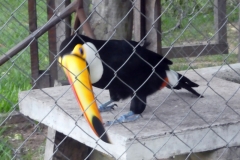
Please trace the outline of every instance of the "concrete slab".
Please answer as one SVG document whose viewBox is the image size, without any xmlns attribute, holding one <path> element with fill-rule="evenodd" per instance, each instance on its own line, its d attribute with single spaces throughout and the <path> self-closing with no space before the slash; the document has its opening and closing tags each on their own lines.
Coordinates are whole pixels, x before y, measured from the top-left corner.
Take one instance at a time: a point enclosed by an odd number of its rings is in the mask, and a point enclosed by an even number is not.
<svg viewBox="0 0 240 160">
<path fill-rule="evenodd" d="M 216 73 L 233 68 L 240 68 L 240 64 L 233 64 L 235 65 L 220 67 L 215 67 L 184 71 L 182 73 L 201 86 L 196 91 L 203 93 L 204 98 L 197 98 L 185 90 L 177 91 L 174 92 L 168 89 L 164 89 L 148 97 L 147 102 L 147 107 L 143 114 L 142 118 L 135 122 L 111 126 L 106 128 L 113 144 L 107 144 L 99 140 L 94 134 L 82 116 L 81 112 L 73 95 L 71 88 L 68 86 L 49 88 L 40 90 L 24 91 L 19 94 L 20 110 L 23 114 L 73 138 L 80 142 L 98 150 L 115 158 L 124 160 L 141 159 L 147 160 L 154 158 L 161 159 L 192 152 L 200 152 L 212 150 L 226 146 L 236 146 L 240 145 L 240 98 L 239 84 L 220 79 L 212 75 Z M 117 103 L 119 107 L 112 112 L 102 113 L 103 121 L 112 120 L 120 114 L 128 112 L 130 99 Z M 104 102 L 109 100 L 108 91 L 104 91 L 94 88 L 98 102 Z"/>
<path fill-rule="evenodd" d="M 220 70 L 220 71 L 216 73 L 216 77 L 227 80 L 232 82 L 239 83 L 240 83 L 240 68 L 228 68 L 227 70 L 227 68 L 224 70 Z"/>
</svg>

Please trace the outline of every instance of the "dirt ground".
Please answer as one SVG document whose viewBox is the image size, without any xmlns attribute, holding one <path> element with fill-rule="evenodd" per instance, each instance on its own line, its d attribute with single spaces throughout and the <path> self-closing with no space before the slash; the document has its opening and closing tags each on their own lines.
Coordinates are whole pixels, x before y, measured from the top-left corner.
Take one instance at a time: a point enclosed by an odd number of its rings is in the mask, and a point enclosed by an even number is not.
<svg viewBox="0 0 240 160">
<path fill-rule="evenodd" d="M 11 120 L 6 121 L 5 125 L 4 125 L 0 128 L 4 129 L 4 131 L 1 137 L 7 140 L 7 144 L 12 150 L 12 158 L 18 159 L 29 160 L 40 160 L 44 158 L 45 145 L 46 141 L 47 133 L 47 128 L 46 126 L 42 124 L 38 125 L 38 123 L 32 121 L 25 118 L 20 115 L 19 114 L 19 118 L 15 118 L 14 122 L 11 122 Z"/>
</svg>

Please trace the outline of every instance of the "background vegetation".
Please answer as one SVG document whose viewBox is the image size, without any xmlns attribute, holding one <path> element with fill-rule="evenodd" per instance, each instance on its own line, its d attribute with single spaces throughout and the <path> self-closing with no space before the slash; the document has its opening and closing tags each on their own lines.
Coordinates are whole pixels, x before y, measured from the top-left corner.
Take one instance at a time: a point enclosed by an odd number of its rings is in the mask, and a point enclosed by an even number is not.
<svg viewBox="0 0 240 160">
<path fill-rule="evenodd" d="M 213 6 L 213 1 L 205 0 L 172 0 L 162 0 L 162 11 L 166 11 L 162 17 L 162 42 L 163 46 L 178 45 L 187 45 L 195 43 L 200 44 L 209 40 L 215 33 L 214 27 Z M 18 94 L 21 91 L 31 89 L 31 80 L 30 51 L 28 47 L 2 66 L 0 68 L 0 113 L 8 112 L 17 108 Z M 15 0 L 10 0 L 8 1 L 0 2 L 0 56 L 4 55 L 5 53 L 19 42 L 29 35 L 28 22 L 28 10 L 27 1 Z M 175 64 L 171 67 L 176 70 L 184 70 L 188 68 L 199 68 L 220 65 L 227 63 L 237 63 L 237 50 L 234 49 L 239 45 L 238 36 L 238 21 L 239 9 L 237 8 L 238 0 L 228 0 L 227 3 L 228 25 L 227 26 L 228 34 L 229 54 L 224 54 L 194 58 L 187 57 L 185 58 L 176 58 L 172 59 Z M 47 34 L 45 34 L 38 39 L 39 43 L 39 49 L 40 69 L 45 69 L 48 65 L 48 51 Z M 11 144 L 7 143 L 10 139 L 3 135 L 6 130 L 5 128 L 0 128 L 0 157 L 7 160 L 11 158 Z M 44 0 L 38 0 L 37 2 L 38 26 L 41 26 L 47 22 L 46 5 Z M 33 157 L 29 154 L 26 159 L 30 159 Z"/>
<path fill-rule="evenodd" d="M 163 46 L 169 46 L 173 44 L 176 45 L 186 45 L 194 43 L 201 43 L 205 42 L 215 34 L 214 26 L 213 7 L 212 1 L 206 0 L 196 0 L 192 1 L 188 0 L 177 0 L 173 1 L 167 0 L 162 0 L 162 11 L 166 11 L 162 17 L 162 42 Z M 15 108 L 18 99 L 17 96 L 19 91 L 31 89 L 30 53 L 29 48 L 27 48 L 2 66 L 0 68 L 0 112 L 7 112 Z M 0 56 L 5 54 L 12 47 L 29 35 L 28 22 L 28 7 L 26 1 L 19 1 L 9 0 L 0 5 L 0 11 L 1 13 L 0 18 L 1 25 L 0 32 Z M 179 70 L 183 70 L 188 68 L 189 64 L 193 59 L 195 60 L 191 67 L 196 68 L 207 67 L 217 65 L 221 65 L 225 60 L 229 63 L 237 63 L 237 56 L 236 51 L 231 50 L 231 47 L 228 55 L 221 54 L 221 55 L 199 57 L 196 59 L 187 57 L 179 59 L 172 59 L 175 64 L 172 69 Z M 238 9 L 236 9 L 238 2 L 237 0 L 227 1 L 228 25 L 228 43 L 232 44 L 233 47 L 236 47 L 238 43 L 237 30 L 236 28 L 238 19 Z M 45 69 L 48 65 L 48 51 L 47 34 L 45 34 L 38 39 L 39 43 L 39 49 L 40 69 Z M 39 0 L 37 5 L 38 23 L 39 27 L 47 22 L 46 6 L 45 1 Z"/>
</svg>

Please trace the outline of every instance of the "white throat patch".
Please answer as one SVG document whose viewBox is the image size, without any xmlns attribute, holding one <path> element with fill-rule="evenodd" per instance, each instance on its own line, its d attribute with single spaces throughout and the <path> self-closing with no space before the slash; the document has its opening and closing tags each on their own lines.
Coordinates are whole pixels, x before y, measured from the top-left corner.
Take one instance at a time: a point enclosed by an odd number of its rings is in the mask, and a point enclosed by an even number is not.
<svg viewBox="0 0 240 160">
<path fill-rule="evenodd" d="M 167 70 L 166 73 L 167 76 L 169 81 L 169 84 L 174 87 L 178 85 L 179 79 L 177 72 L 176 72 L 172 70 Z"/>
<path fill-rule="evenodd" d="M 92 43 L 88 42 L 83 44 L 84 51 L 86 54 L 86 60 L 88 64 L 89 68 L 90 74 L 91 83 L 95 83 L 99 81 L 101 78 L 103 74 L 103 65 L 101 61 L 99 53 L 98 53 L 96 48 Z"/>
</svg>

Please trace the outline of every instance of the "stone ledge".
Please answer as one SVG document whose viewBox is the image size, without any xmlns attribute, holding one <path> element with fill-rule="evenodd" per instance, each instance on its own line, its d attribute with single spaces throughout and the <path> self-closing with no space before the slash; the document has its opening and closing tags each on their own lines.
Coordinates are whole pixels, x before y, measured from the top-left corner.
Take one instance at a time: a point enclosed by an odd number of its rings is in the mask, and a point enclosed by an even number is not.
<svg viewBox="0 0 240 160">
<path fill-rule="evenodd" d="M 20 111 L 25 115 L 31 118 L 47 125 L 58 131 L 67 135 L 80 142 L 118 159 L 152 159 L 154 154 L 156 158 L 161 159 L 189 153 L 192 147 L 192 152 L 203 152 L 220 148 L 225 147 L 228 142 L 228 146 L 236 146 L 240 145 L 240 136 L 237 134 L 240 127 L 240 119 L 239 115 L 233 112 L 231 108 L 240 114 L 239 97 L 240 97 L 239 84 L 213 77 L 213 73 L 218 71 L 219 67 L 206 68 L 180 72 L 201 86 L 196 90 L 203 94 L 205 98 L 198 99 L 184 90 L 172 92 L 170 89 L 164 89 L 148 97 L 148 105 L 143 114 L 143 118 L 135 122 L 119 125 L 112 126 L 107 128 L 108 132 L 113 144 L 107 144 L 101 141 L 96 142 L 97 138 L 83 118 L 80 110 L 69 86 L 49 88 L 38 90 L 27 91 L 19 93 L 19 100 L 22 100 L 20 104 Z M 112 112 L 104 113 L 102 115 L 104 121 L 111 120 L 123 109 L 122 113 L 129 110 L 128 100 L 117 103 L 119 107 Z M 104 91 L 94 88 L 98 101 L 104 102 L 109 100 L 108 91 Z M 230 68 L 226 65 L 219 70 L 222 71 Z M 234 68 L 239 68 L 240 64 L 230 65 Z M 156 116 L 152 116 L 153 111 Z"/>
</svg>

